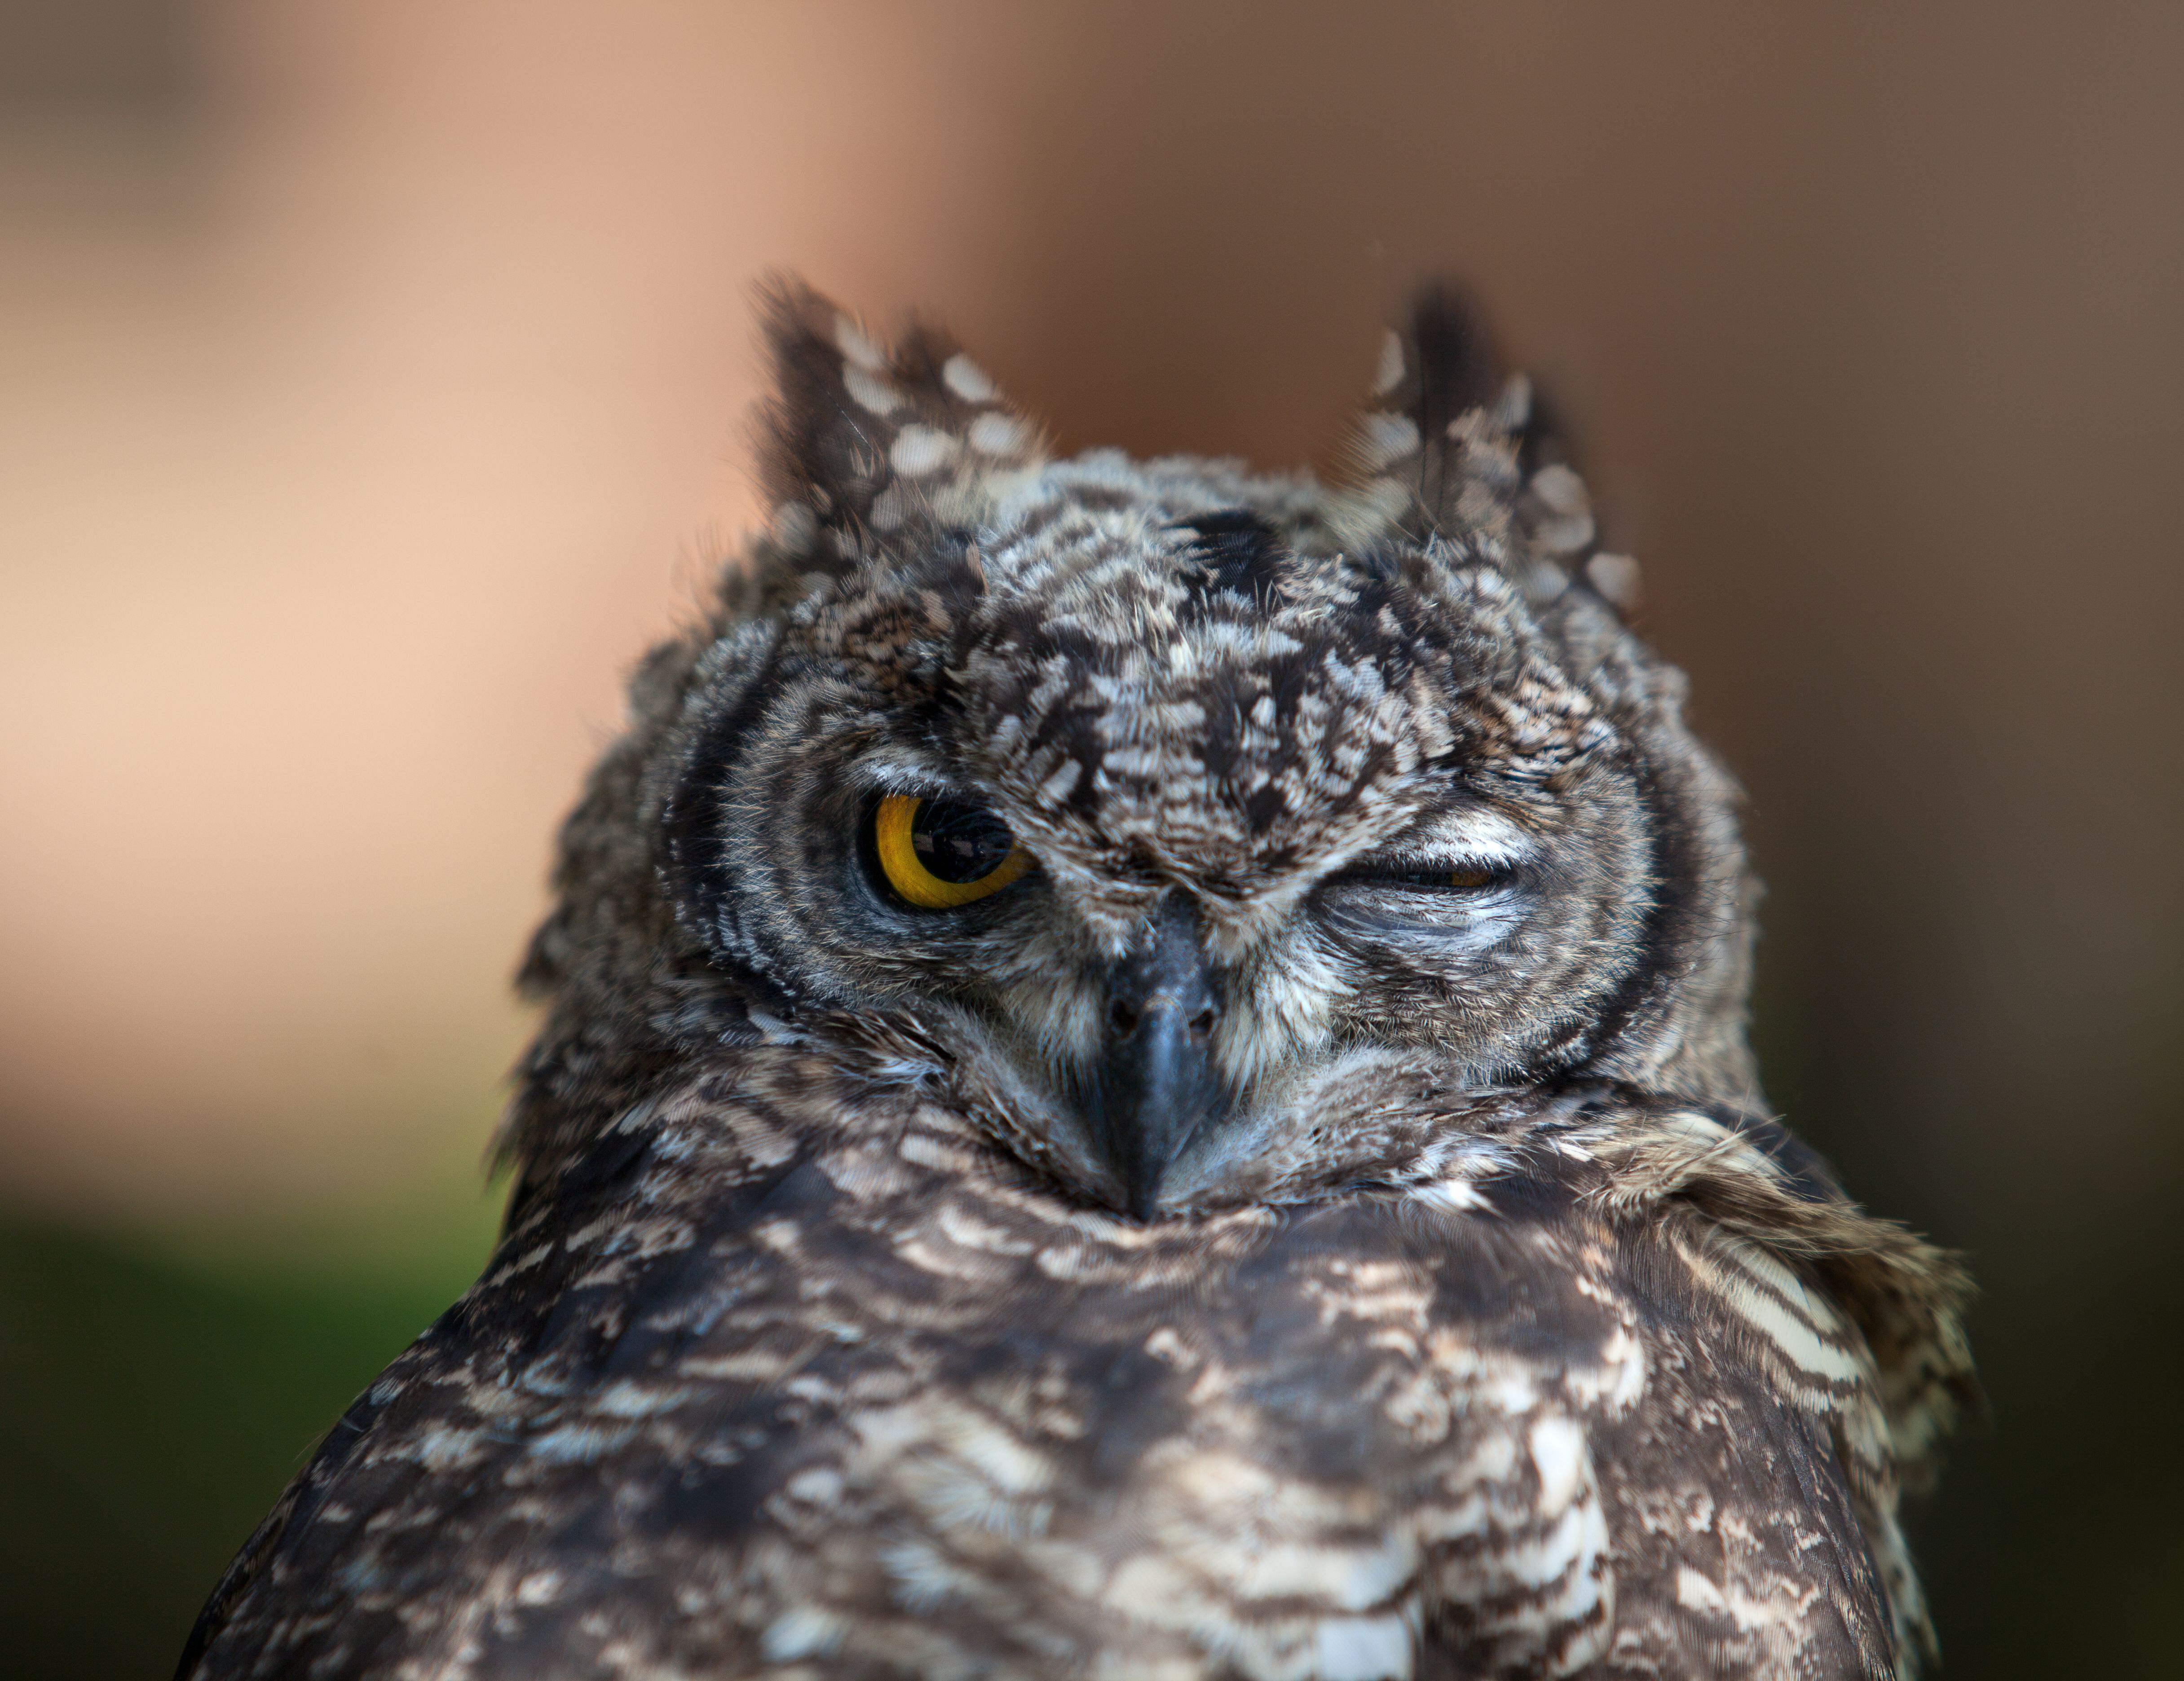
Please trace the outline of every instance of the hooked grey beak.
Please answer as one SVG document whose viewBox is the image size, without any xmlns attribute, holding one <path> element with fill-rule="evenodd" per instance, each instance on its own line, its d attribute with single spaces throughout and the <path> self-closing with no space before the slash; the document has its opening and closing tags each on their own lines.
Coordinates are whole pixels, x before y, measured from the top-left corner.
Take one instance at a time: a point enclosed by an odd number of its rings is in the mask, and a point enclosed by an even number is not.
<svg viewBox="0 0 2184 1681">
<path fill-rule="evenodd" d="M 1218 1123 L 1232 1096 L 1211 1061 L 1211 1039 L 1223 1010 L 1212 966 L 1203 946 L 1197 908 L 1181 890 L 1169 892 L 1139 949 L 1117 963 L 1108 977 L 1104 1052 L 1089 1095 L 1094 1138 L 1122 1182 L 1129 1213 L 1141 1219 L 1150 1217 L 1165 1172 L 1201 1127 Z"/>
</svg>

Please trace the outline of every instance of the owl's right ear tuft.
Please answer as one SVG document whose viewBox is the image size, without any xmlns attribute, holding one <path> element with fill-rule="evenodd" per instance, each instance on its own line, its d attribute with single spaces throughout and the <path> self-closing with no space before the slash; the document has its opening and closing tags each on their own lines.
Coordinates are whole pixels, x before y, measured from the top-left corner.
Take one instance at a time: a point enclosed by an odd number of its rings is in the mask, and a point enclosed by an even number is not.
<svg viewBox="0 0 2184 1681">
<path fill-rule="evenodd" d="M 937 330 L 916 326 L 894 346 L 883 345 L 855 319 L 798 279 L 777 276 L 760 289 L 760 309 L 775 387 L 762 412 L 761 469 L 772 513 L 772 541 L 788 554 L 855 553 L 911 529 L 942 530 L 974 525 L 1012 476 L 1036 468 L 1045 458 L 1038 429 L 1004 400 L 986 373 Z"/>
</svg>

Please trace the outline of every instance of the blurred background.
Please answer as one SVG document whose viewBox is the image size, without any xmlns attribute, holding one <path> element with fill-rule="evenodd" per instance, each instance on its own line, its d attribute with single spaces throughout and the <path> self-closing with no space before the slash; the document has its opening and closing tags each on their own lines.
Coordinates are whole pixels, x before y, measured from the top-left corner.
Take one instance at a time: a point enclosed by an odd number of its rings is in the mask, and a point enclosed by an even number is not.
<svg viewBox="0 0 2184 1681">
<path fill-rule="evenodd" d="M 0 0 L 0 1671 L 50 1678 L 164 1676 L 200 1600 L 320 1429 L 476 1272 L 497 1213 L 481 1161 L 526 1021 L 505 982 L 542 899 L 549 833 L 619 713 L 619 678 L 750 520 L 743 414 L 755 394 L 747 288 L 785 264 L 884 324 L 928 306 L 1070 446 L 1232 453 L 1275 466 L 1320 456 L 1371 370 L 1382 317 L 1418 276 L 1468 276 L 1509 345 L 1571 411 L 1610 541 L 1646 563 L 1648 633 L 1693 675 L 1697 721 L 1743 776 L 1769 902 L 1757 1021 L 1772 1097 L 1871 1204 L 1970 1252 L 1986 1293 L 1974 1326 L 1994 1416 L 1966 1433 L 1917 1529 L 1953 1677 L 2170 1676 L 2184 1565 L 2184 1230 L 2176 1052 L 2184 1023 L 2180 470 L 2184 420 L 2184 13 L 2175 7 L 732 4 L 717 0 Z"/>
</svg>

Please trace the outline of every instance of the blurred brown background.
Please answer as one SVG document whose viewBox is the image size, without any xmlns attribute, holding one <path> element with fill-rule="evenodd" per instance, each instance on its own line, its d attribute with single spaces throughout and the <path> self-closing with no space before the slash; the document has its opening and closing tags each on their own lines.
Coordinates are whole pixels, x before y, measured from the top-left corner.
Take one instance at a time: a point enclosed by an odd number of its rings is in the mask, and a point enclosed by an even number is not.
<svg viewBox="0 0 2184 1681">
<path fill-rule="evenodd" d="M 885 322 L 914 303 L 942 315 L 1065 442 L 1310 459 L 1364 381 L 1387 306 L 1424 273 L 1469 276 L 1512 348 L 1571 410 L 1611 538 L 1646 561 L 1651 634 L 1692 672 L 1699 723 L 1743 775 L 1769 901 L 1758 1022 L 1773 1097 L 1871 1203 L 1971 1252 L 1987 1294 L 1975 1327 L 1995 1418 L 1969 1433 L 1919 1528 L 1953 1676 L 2167 1676 L 2184 1571 L 2177 1405 L 2184 1283 L 2176 1049 L 2184 1020 L 2178 466 L 2184 415 L 2184 13 L 2171 6 L 1707 7 L 593 3 L 506 0 L 0 0 L 0 1668 L 54 1677 L 162 1674 L 201 1595 L 318 1428 L 476 1270 L 493 1215 L 476 1166 L 525 1026 L 504 981 L 541 899 L 549 832 L 618 711 L 617 678 L 749 516 L 741 416 L 755 392 L 746 289 L 783 264 Z"/>
</svg>

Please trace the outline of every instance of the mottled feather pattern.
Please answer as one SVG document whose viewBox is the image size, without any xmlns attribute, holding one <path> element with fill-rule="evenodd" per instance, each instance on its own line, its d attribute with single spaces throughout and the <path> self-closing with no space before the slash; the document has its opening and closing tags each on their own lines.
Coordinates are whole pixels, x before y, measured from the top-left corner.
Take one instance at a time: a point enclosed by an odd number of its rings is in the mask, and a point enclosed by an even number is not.
<svg viewBox="0 0 2184 1681">
<path fill-rule="evenodd" d="M 1392 1157 L 1371 1188 L 1271 1188 L 1269 1198 L 1144 1227 L 1057 1197 L 941 1101 L 794 1050 L 732 1057 L 619 1121 L 508 1235 L 480 1284 L 363 1399 L 256 1549 L 274 1561 L 229 1608 L 227 1639 L 259 1646 L 258 1674 L 368 1667 L 398 1650 L 391 1675 L 666 1674 L 700 1652 L 724 1675 L 1381 1674 L 1422 1643 L 1421 1674 L 1701 1673 L 1738 1651 L 1760 1673 L 1889 1675 L 1888 1602 L 1858 1530 L 1893 1526 L 1884 1469 L 1835 1497 L 1843 1452 L 1885 1455 L 1869 1354 L 1803 1250 L 1855 1255 L 1885 1292 L 1933 1257 L 1828 1191 L 1813 1202 L 1719 1119 L 1597 1091 L 1546 1105 L 1484 1094 L 1425 1099 L 1423 1069 L 1380 1069 Z M 1789 1250 L 1725 1250 L 1708 1194 L 1808 1214 Z M 1718 1278 L 1741 1266 L 1763 1309 L 1725 1304 Z"/>
<path fill-rule="evenodd" d="M 1425 1681 L 1426 1678 L 1908 1677 L 1931 1639 L 1897 1513 L 1971 1388 L 1954 1261 L 1858 1206 L 1760 1099 L 1743 1025 L 1755 904 L 1729 777 L 1683 722 L 1684 682 L 1632 633 L 1635 565 L 1601 550 L 1590 499 L 1542 406 L 1452 293 L 1432 293 L 1387 344 L 1340 485 L 1191 458 L 1061 459 L 951 339 L 917 326 L 891 344 L 810 291 L 785 283 L 764 304 L 775 382 L 760 455 L 772 515 L 704 618 L 655 652 L 632 682 L 631 717 L 564 829 L 554 910 L 532 943 L 523 984 L 548 1004 L 503 1140 L 516 1175 L 505 1233 L 483 1277 L 346 1415 L 216 1590 L 181 1667 L 184 1677 L 541 1677 Z M 1006 889 L 937 914 L 891 894 L 872 848 L 875 810 L 906 799 L 978 810 L 1032 861 Z M 1145 1183 L 1117 1133 L 1113 1083 L 1159 994 L 1128 991 L 1140 973 L 1206 988 L 1169 1044 L 1214 1089 Z"/>
</svg>

